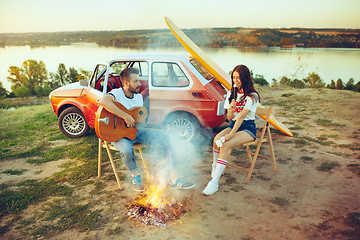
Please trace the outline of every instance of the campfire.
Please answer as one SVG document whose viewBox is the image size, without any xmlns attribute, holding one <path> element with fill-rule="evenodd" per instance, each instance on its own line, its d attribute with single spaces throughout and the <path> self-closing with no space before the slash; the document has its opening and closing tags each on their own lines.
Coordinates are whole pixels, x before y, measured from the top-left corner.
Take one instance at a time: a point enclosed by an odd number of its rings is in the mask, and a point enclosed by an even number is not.
<svg viewBox="0 0 360 240">
<path fill-rule="evenodd" d="M 163 193 L 163 189 L 159 189 L 156 185 L 152 185 L 148 191 L 143 194 L 136 197 L 133 202 L 128 204 L 125 214 L 129 216 L 129 219 L 134 219 L 137 221 L 146 225 L 153 225 L 163 227 L 165 227 L 167 222 L 172 221 L 179 219 L 180 213 L 186 212 L 183 208 L 182 204 L 173 199 L 169 201 L 165 199 L 165 194 Z"/>
</svg>

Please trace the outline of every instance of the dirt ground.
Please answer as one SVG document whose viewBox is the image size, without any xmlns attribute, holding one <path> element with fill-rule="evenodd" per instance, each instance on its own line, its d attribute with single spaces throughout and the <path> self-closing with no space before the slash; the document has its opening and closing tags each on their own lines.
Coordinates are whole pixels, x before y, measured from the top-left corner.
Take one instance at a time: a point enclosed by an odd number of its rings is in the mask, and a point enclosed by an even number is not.
<svg viewBox="0 0 360 240">
<path fill-rule="evenodd" d="M 210 143 L 201 147 L 195 156 L 185 150 L 182 156 L 184 160 L 180 166 L 180 172 L 184 179 L 197 183 L 194 189 L 179 191 L 168 189 L 166 195 L 174 198 L 183 203 L 186 211 L 180 215 L 180 219 L 173 222 L 169 222 L 166 227 L 146 226 L 124 217 L 125 203 L 136 197 L 128 177 L 123 182 L 123 190 L 119 190 L 115 181 L 106 181 L 107 187 L 98 195 L 92 195 L 89 201 L 96 202 L 95 208 L 101 210 L 103 215 L 110 219 L 99 230 L 84 232 L 71 229 L 54 236 L 50 239 L 200 239 L 360 239 L 359 216 L 357 215 L 357 225 L 348 225 L 349 216 L 353 213 L 360 213 L 360 178 L 359 174 L 360 154 L 359 150 L 360 128 L 360 94 L 346 91 L 304 89 L 300 90 L 260 89 L 263 105 L 274 105 L 274 115 L 295 133 L 295 137 L 290 137 L 273 130 L 273 140 L 278 170 L 275 174 L 270 159 L 258 158 L 251 180 L 245 185 L 246 172 L 237 168 L 229 166 L 220 180 L 219 191 L 210 197 L 200 194 L 209 180 L 212 160 L 212 148 Z M 24 160 L 20 159 L 15 161 L 9 160 L 1 162 L 1 169 L 28 169 L 24 174 L 17 176 L 1 174 L 0 183 L 19 181 L 26 179 L 40 179 L 53 174 L 67 159 L 36 165 L 26 164 Z M 247 167 L 248 163 L 246 154 L 241 152 L 231 156 L 229 161 Z M 21 239 L 15 228 L 3 235 L 8 239 Z M 41 210 L 41 206 L 31 206 L 23 212 L 24 217 Z M 335 163 L 339 165 L 328 171 L 320 171 L 321 163 Z M 78 190 L 77 194 L 88 199 L 92 186 Z M 262 154 L 269 153 L 268 145 L 264 143 Z M 320 123 L 325 119 L 331 120 L 331 122 Z M 258 120 L 258 126 L 262 126 L 262 120 Z M 61 141 L 56 144 L 67 144 Z"/>
</svg>

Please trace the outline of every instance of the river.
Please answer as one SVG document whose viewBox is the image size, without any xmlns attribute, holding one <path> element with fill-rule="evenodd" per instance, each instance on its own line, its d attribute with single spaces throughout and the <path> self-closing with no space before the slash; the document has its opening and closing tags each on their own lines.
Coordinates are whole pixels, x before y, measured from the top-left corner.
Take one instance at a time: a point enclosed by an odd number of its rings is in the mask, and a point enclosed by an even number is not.
<svg viewBox="0 0 360 240">
<path fill-rule="evenodd" d="M 296 78 L 301 79 L 305 77 L 312 72 L 319 74 L 321 78 L 325 83 L 329 83 L 333 80 L 336 81 L 340 77 L 345 84 L 352 77 L 356 84 L 360 79 L 360 49 L 309 48 L 299 48 L 283 49 L 276 47 L 269 48 L 248 48 L 244 49 L 232 48 L 221 48 L 217 49 L 207 48 L 202 48 L 215 62 L 227 72 L 231 71 L 234 66 L 238 64 L 245 64 L 252 70 L 254 74 L 261 74 L 270 84 L 273 78 L 278 80 L 283 76 L 291 77 L 296 73 Z M 30 48 L 29 46 L 15 46 L 0 48 L 0 79 L 6 89 L 10 90 L 11 85 L 6 79 L 9 75 L 8 71 L 10 66 L 22 66 L 23 62 L 29 59 L 33 59 L 38 61 L 42 60 L 45 64 L 48 72 L 56 72 L 58 67 L 59 63 L 64 63 L 67 68 L 71 67 L 80 68 L 90 71 L 92 71 L 97 63 L 105 63 L 114 57 L 126 54 L 145 52 L 150 53 L 162 52 L 177 53 L 186 53 L 186 50 L 182 48 L 137 49 L 104 47 L 100 47 L 94 43 L 78 43 L 66 46 Z"/>
</svg>

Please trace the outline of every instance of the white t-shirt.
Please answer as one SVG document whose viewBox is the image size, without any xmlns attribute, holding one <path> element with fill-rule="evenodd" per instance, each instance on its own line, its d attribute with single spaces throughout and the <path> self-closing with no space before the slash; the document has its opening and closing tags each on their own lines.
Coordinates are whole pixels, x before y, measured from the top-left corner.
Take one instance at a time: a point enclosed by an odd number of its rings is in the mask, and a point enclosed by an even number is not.
<svg viewBox="0 0 360 240">
<path fill-rule="evenodd" d="M 234 118 L 231 120 L 235 121 L 238 116 L 239 116 L 243 109 L 244 108 L 245 108 L 251 111 L 245 116 L 244 120 L 255 120 L 255 115 L 256 111 L 259 101 L 258 95 L 256 93 L 252 93 L 256 96 L 253 98 L 252 98 L 248 96 L 243 100 L 241 102 L 240 99 L 243 95 L 242 93 L 237 93 L 236 103 L 236 107 L 234 113 Z M 231 95 L 231 89 L 227 94 L 224 106 L 225 109 L 229 109 L 230 108 L 229 99 Z"/>
<path fill-rule="evenodd" d="M 118 89 L 114 89 L 108 93 L 115 97 L 115 101 L 121 103 L 125 108 L 130 109 L 136 107 L 143 106 L 143 98 L 141 94 L 133 94 L 133 98 L 127 98 L 122 88 L 116 88 Z"/>
</svg>

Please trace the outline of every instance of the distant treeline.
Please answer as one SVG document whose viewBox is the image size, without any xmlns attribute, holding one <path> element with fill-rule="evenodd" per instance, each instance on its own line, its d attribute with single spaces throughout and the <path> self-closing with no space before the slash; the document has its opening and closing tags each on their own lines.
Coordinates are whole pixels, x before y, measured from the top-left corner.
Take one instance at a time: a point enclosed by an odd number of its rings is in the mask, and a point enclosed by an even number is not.
<svg viewBox="0 0 360 240">
<path fill-rule="evenodd" d="M 46 96 L 53 90 L 67 84 L 76 82 L 82 79 L 89 79 L 92 72 L 81 69 L 78 70 L 72 67 L 67 69 L 64 63 L 59 63 L 57 71 L 48 73 L 44 62 L 30 59 L 23 62 L 22 66 L 10 66 L 8 71 L 11 75 L 6 78 L 11 84 L 11 92 L 8 92 L 3 86 L 0 80 L 0 99 L 19 97 L 25 98 L 34 95 L 39 97 Z M 345 83 L 340 77 L 336 82 L 332 79 L 330 84 L 326 84 L 317 73 L 312 72 L 302 79 L 298 79 L 294 77 L 283 76 L 279 79 L 272 79 L 271 82 L 271 87 L 284 86 L 282 87 L 305 88 L 327 88 L 341 90 L 348 90 L 358 92 L 360 92 L 360 80 L 356 84 L 354 79 L 352 77 Z M 251 72 L 252 77 L 255 83 L 264 86 L 269 86 L 270 84 L 262 75 Z M 9 107 L 1 104 L 0 104 L 0 108 Z"/>
<path fill-rule="evenodd" d="M 299 28 L 281 29 L 260 29 L 232 28 L 203 28 L 201 29 L 186 29 L 182 30 L 197 44 L 204 47 L 262 47 L 267 46 L 290 47 L 316 47 L 339 48 L 360 48 L 360 29 L 303 29 Z M 181 47 L 179 43 L 169 30 L 165 29 L 160 29 L 156 30 L 138 30 L 116 31 L 93 31 L 71 32 L 35 33 L 0 33 L 0 47 L 9 46 L 29 45 L 33 47 L 53 45 L 61 45 L 70 44 L 76 42 L 87 42 L 96 43 L 100 46 L 125 47 Z"/>
</svg>

